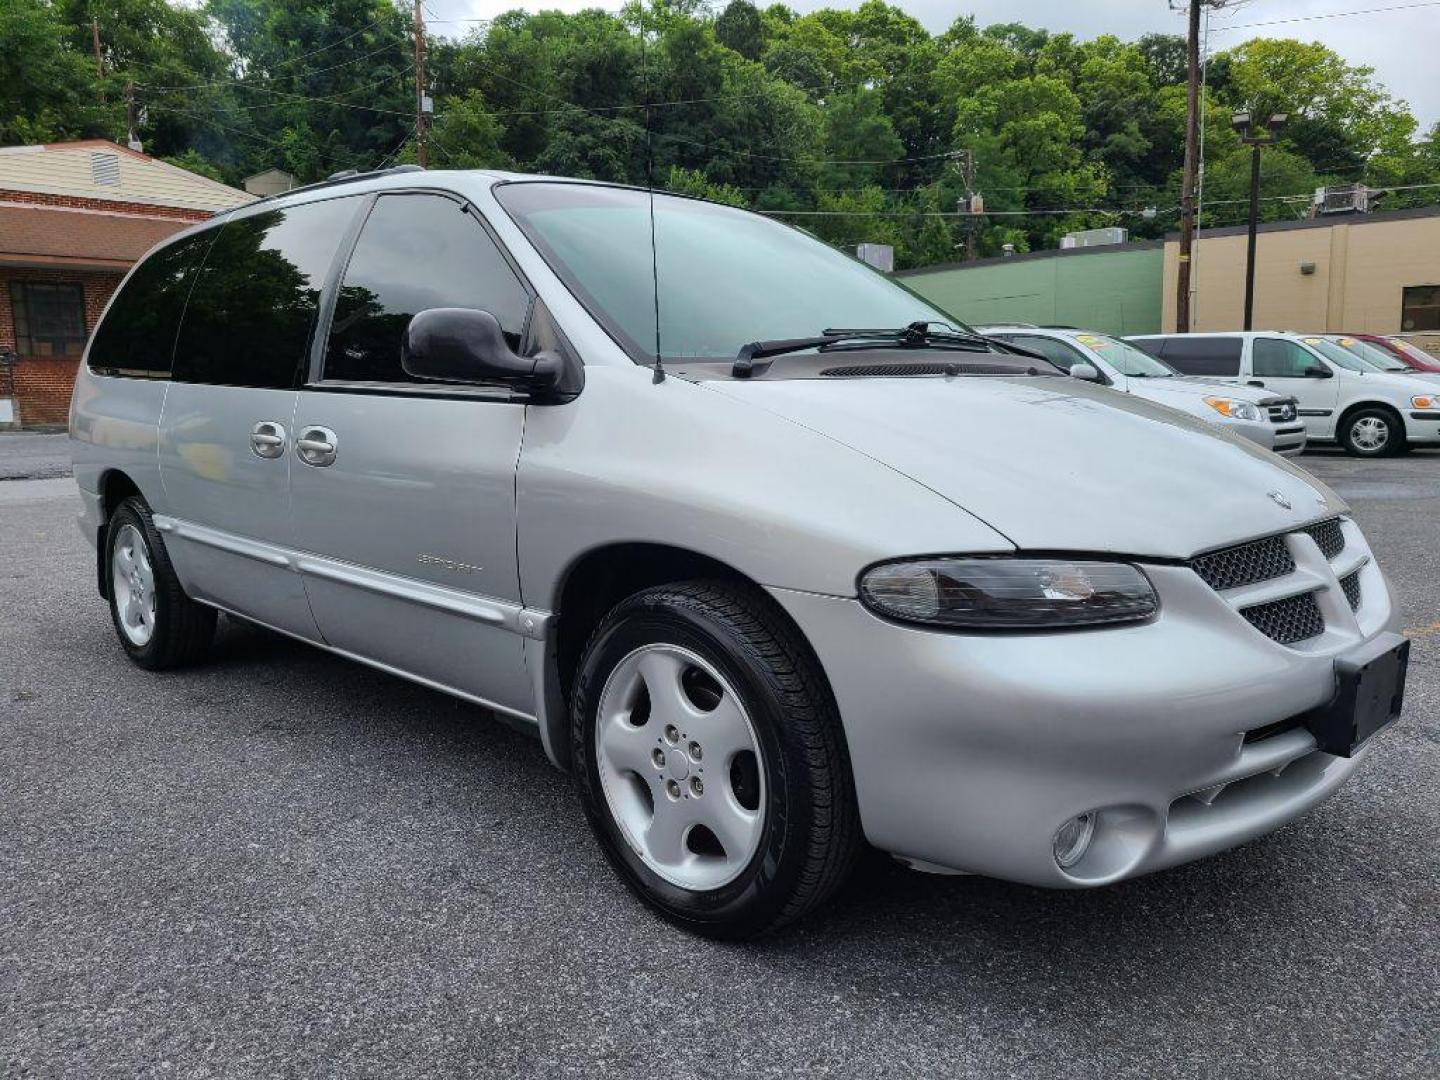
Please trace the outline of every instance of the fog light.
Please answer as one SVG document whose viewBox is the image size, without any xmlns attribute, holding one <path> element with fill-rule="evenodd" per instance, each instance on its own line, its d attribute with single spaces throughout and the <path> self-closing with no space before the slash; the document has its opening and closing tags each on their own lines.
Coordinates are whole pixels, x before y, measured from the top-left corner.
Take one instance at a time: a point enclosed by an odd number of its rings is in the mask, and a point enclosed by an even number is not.
<svg viewBox="0 0 1440 1080">
<path fill-rule="evenodd" d="M 1057 832 L 1054 839 L 1054 856 L 1057 863 L 1063 870 L 1072 867 L 1085 855 L 1092 840 L 1094 832 L 1095 816 L 1094 812 L 1086 812 L 1067 821 Z"/>
</svg>

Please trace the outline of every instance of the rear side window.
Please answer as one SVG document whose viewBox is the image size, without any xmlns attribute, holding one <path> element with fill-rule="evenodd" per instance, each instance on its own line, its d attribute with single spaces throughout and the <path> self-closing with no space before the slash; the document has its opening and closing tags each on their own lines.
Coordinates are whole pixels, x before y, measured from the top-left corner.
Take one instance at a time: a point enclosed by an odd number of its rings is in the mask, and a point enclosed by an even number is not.
<svg viewBox="0 0 1440 1080">
<path fill-rule="evenodd" d="M 1186 375 L 1233 378 L 1239 375 L 1244 340 L 1237 337 L 1176 337 L 1164 339 L 1161 357 L 1165 363 Z"/>
<path fill-rule="evenodd" d="M 341 282 L 328 341 L 323 378 L 351 382 L 412 382 L 401 366 L 401 344 L 411 317 L 420 311 L 440 307 L 484 309 L 496 317 L 512 349 L 519 352 L 530 296 L 487 232 L 454 200 L 438 195 L 402 194 L 380 196 L 366 221 Z"/>
<path fill-rule="evenodd" d="M 87 359 L 91 369 L 101 374 L 167 378 L 171 372 L 171 360 L 177 331 L 195 272 L 216 232 L 212 229 L 190 236 L 156 251 L 139 265 L 110 306 L 97 331 Z"/>
<path fill-rule="evenodd" d="M 1286 378 L 1304 378 L 1306 371 L 1319 365 L 1312 355 L 1300 345 L 1289 340 L 1274 338 L 1255 338 L 1252 347 L 1252 374 L 1257 377 Z"/>
<path fill-rule="evenodd" d="M 175 349 L 174 379 L 190 382 L 264 388 L 296 387 L 306 363 L 324 281 L 344 233 L 361 201 L 355 196 L 272 210 L 225 223 L 217 234 L 192 289 Z"/>
</svg>

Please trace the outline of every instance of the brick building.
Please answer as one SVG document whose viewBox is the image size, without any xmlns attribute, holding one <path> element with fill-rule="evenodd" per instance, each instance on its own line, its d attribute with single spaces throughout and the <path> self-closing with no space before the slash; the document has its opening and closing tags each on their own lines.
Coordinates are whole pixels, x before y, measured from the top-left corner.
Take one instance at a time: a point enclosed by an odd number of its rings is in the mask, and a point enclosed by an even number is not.
<svg viewBox="0 0 1440 1080">
<path fill-rule="evenodd" d="M 0 354 L 9 354 L 0 367 L 0 421 L 35 426 L 65 423 L 75 371 L 86 340 L 124 273 L 154 244 L 192 223 L 251 200 L 253 196 L 104 140 L 0 148 Z"/>
</svg>

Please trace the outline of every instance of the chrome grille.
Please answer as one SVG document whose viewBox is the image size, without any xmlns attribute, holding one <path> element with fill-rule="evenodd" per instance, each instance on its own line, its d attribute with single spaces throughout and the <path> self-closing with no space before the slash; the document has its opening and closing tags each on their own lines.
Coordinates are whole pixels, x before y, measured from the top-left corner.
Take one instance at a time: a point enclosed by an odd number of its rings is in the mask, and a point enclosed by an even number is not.
<svg viewBox="0 0 1440 1080">
<path fill-rule="evenodd" d="M 1321 635 L 1325 629 L 1325 623 L 1313 592 L 1311 592 L 1241 609 L 1240 614 L 1260 632 L 1281 644 L 1290 645 Z"/>
<path fill-rule="evenodd" d="M 1286 423 L 1296 420 L 1298 415 L 1296 403 L 1292 401 L 1283 401 L 1274 403 L 1269 403 L 1266 407 L 1271 423 Z"/>
<path fill-rule="evenodd" d="M 1307 526 L 1303 531 L 1314 539 L 1327 560 L 1332 560 L 1345 548 L 1345 537 L 1338 518 Z"/>
<path fill-rule="evenodd" d="M 1346 598 L 1352 610 L 1358 610 L 1362 599 L 1360 579 L 1360 569 L 1353 572 L 1340 579 L 1340 584 Z"/>
<path fill-rule="evenodd" d="M 1282 536 L 1273 536 L 1198 556 L 1191 560 L 1191 566 L 1208 585 L 1217 590 L 1231 589 L 1284 576 L 1295 571 L 1295 564 Z"/>
</svg>

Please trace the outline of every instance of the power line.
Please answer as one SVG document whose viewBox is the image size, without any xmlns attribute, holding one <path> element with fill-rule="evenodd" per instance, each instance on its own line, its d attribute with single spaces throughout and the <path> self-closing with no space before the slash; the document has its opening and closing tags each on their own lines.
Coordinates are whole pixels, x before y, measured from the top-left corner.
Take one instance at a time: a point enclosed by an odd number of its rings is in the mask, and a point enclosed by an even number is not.
<svg viewBox="0 0 1440 1080">
<path fill-rule="evenodd" d="M 182 91 L 208 88 L 225 85 L 233 85 L 240 88 L 264 91 L 264 87 L 250 83 L 251 75 L 240 78 L 212 80 L 194 84 L 179 86 L 160 86 L 149 84 L 141 84 L 151 91 Z M 373 51 L 328 67 L 303 72 L 299 77 L 306 78 L 362 62 L 382 53 L 403 47 L 404 43 L 396 40 Z M 270 75 L 252 77 L 270 79 Z"/>
<path fill-rule="evenodd" d="M 381 25 L 386 20 L 378 19 L 332 43 L 288 59 L 276 62 L 275 67 L 285 66 L 320 54 L 345 43 L 360 35 Z M 158 65 L 133 65 L 146 70 L 156 70 Z M 195 87 L 175 87 L 165 89 L 189 89 Z"/>
<path fill-rule="evenodd" d="M 1333 12 L 1217 27 L 1215 32 L 1225 32 L 1338 18 L 1407 11 L 1440 6 L 1440 0 L 1427 0 L 1421 2 L 1358 10 Z"/>
</svg>

